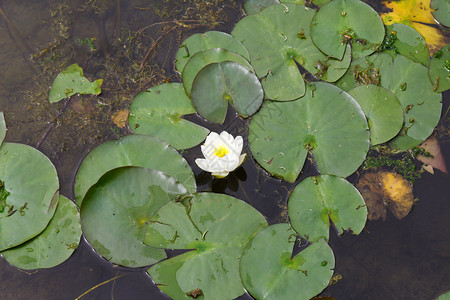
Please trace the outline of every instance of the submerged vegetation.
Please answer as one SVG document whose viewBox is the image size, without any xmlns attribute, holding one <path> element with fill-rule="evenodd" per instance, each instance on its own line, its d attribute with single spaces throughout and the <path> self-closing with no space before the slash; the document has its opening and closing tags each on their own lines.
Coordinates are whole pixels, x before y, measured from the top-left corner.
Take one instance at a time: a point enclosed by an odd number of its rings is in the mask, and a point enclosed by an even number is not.
<svg viewBox="0 0 450 300">
<path fill-rule="evenodd" d="M 444 47 L 431 59 L 424 39 L 414 30 L 402 24 L 384 25 L 378 13 L 360 0 L 332 0 L 316 9 L 287 1 L 246 1 L 246 15 L 237 23 L 230 34 L 212 30 L 228 20 L 224 1 L 186 0 L 188 9 L 176 2 L 152 3 L 131 9 L 152 15 L 152 23 L 133 22 L 124 30 L 121 25 L 121 5 L 99 0 L 90 0 L 75 8 L 66 2 L 54 4 L 50 10 L 54 39 L 31 57 L 41 71 L 35 78 L 35 87 L 26 92 L 27 107 L 38 121 L 46 123 L 44 133 L 32 142 L 57 158 L 67 147 L 96 146 L 84 158 L 76 173 L 73 202 L 61 195 L 56 168 L 45 155 L 31 146 L 5 142 L 6 125 L 0 113 L 0 229 L 0 251 L 10 263 L 24 269 L 49 268 L 63 262 L 77 247 L 81 231 L 95 251 L 112 263 L 131 268 L 149 267 L 147 272 L 162 291 L 173 299 L 234 299 L 247 291 L 258 299 L 311 299 L 333 281 L 334 253 L 328 244 L 331 224 L 341 234 L 348 230 L 357 235 L 363 231 L 367 220 L 386 219 L 386 204 L 398 219 L 408 216 L 414 203 L 411 185 L 421 175 L 415 156 L 431 156 L 418 146 L 433 133 L 441 114 L 441 93 L 448 84 L 448 45 Z M 285 217 L 281 224 L 268 224 L 267 217 L 250 204 L 228 195 L 199 190 L 200 176 L 210 183 L 219 180 L 202 171 L 185 155 L 207 138 L 201 150 L 206 159 L 195 160 L 198 166 L 219 178 L 236 176 L 247 155 L 257 163 L 258 173 L 286 184 L 287 197 L 281 206 Z M 92 15 L 99 33 L 97 37 L 75 35 L 75 24 L 85 14 Z M 225 130 L 231 119 L 243 121 L 243 135 L 235 138 Z M 355 187 L 347 178 L 359 170 L 369 170 Z M 107 36 L 105 21 L 113 11 L 112 34 Z M 191 250 L 169 258 L 166 249 Z M 296 253 L 294 245 L 307 240 L 307 247 Z M 304 168 L 313 167 L 318 174 L 301 175 Z M 224 129 L 221 134 L 210 132 L 210 128 Z M 70 135 L 70 144 L 59 138 Z M 378 171 L 386 167 L 394 172 Z"/>
</svg>

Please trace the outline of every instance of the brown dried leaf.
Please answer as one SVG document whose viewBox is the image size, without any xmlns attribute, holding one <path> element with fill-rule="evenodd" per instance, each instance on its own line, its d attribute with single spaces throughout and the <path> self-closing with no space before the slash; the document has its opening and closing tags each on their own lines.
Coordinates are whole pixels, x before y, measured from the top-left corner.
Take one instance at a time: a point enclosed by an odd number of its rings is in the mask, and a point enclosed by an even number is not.
<svg viewBox="0 0 450 300">
<path fill-rule="evenodd" d="M 111 117 L 113 121 L 116 125 L 118 128 L 122 128 L 126 126 L 128 120 L 129 110 L 120 110 L 116 112 L 111 116 Z"/>
<path fill-rule="evenodd" d="M 365 173 L 356 186 L 365 200 L 369 214 L 368 217 L 369 220 L 386 219 L 386 204 L 391 210 L 391 211 L 396 218 L 401 219 L 405 217 L 410 212 L 414 202 L 414 198 L 411 186 L 400 174 L 384 171 L 378 171 L 376 172 L 369 172 Z"/>
</svg>

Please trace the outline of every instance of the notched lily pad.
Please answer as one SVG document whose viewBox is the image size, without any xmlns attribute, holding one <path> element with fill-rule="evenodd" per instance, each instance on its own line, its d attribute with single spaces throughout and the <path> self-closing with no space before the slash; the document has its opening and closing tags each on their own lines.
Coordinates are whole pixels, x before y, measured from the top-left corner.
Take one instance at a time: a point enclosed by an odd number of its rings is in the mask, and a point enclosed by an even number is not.
<svg viewBox="0 0 450 300">
<path fill-rule="evenodd" d="M 194 249 L 192 251 L 170 258 L 151 267 L 148 271 L 153 280 L 163 292 L 173 299 L 193 299 L 186 294 L 197 289 L 201 289 L 204 299 L 233 299 L 243 294 L 244 290 L 239 275 L 239 260 L 243 248 L 251 237 L 267 225 L 263 216 L 251 206 L 240 200 L 223 194 L 205 193 L 198 193 L 190 197 L 186 197 L 177 202 L 173 201 L 160 208 L 154 216 L 150 219 L 144 242 L 149 245 L 156 247 L 182 249 Z"/>
<path fill-rule="evenodd" d="M 213 63 L 206 66 L 198 73 L 193 83 L 191 93 L 191 98 L 193 105 L 198 113 L 203 117 L 209 121 L 222 124 L 225 120 L 229 103 L 233 106 L 240 116 L 247 117 L 255 113 L 261 105 L 264 97 L 264 92 L 260 83 L 255 74 L 240 64 L 232 61 L 224 61 L 226 62 Z"/>
<path fill-rule="evenodd" d="M 177 149 L 184 149 L 194 147 L 203 141 L 209 133 L 209 130 L 201 126 L 186 120 L 181 117 L 184 115 L 195 113 L 195 111 L 190 100 L 186 95 L 182 84 L 178 83 L 166 83 L 151 88 L 137 95 L 133 101 L 130 108 L 129 124 L 132 131 L 137 134 L 151 135 L 165 141 Z"/>
<path fill-rule="evenodd" d="M 436 52 L 433 56 L 430 63 L 429 70 L 428 74 L 431 82 L 432 82 L 434 91 L 438 92 L 442 92 L 450 88 L 450 46 L 448 44 Z"/>
<path fill-rule="evenodd" d="M 373 85 L 361 85 L 349 91 L 349 94 L 359 103 L 367 118 L 371 137 L 371 144 L 375 145 L 386 142 L 393 138 L 399 132 L 403 125 L 403 110 L 401 105 L 397 98 L 389 91 L 387 89 Z"/>
<path fill-rule="evenodd" d="M 166 143 L 150 136 L 140 135 L 129 135 L 117 140 L 104 143 L 92 150 L 84 159 L 77 172 L 74 188 L 76 202 L 80 207 L 86 193 L 90 187 L 96 183 L 103 174 L 113 169 L 124 166 L 135 166 L 144 167 L 161 171 L 175 178 L 180 182 L 192 193 L 196 191 L 196 187 L 195 178 L 190 167 L 184 158 L 173 148 Z"/>
<path fill-rule="evenodd" d="M 335 263 L 333 252 L 326 242 L 322 239 L 312 244 L 293 257 L 292 256 L 296 234 L 288 224 L 275 224 L 264 229 L 251 239 L 244 249 L 240 262 L 240 276 L 247 291 L 257 299 L 290 299 L 307 300 L 321 292 L 327 285 L 332 276 Z"/>
<path fill-rule="evenodd" d="M 322 238 L 328 240 L 329 236 L 330 219 L 340 234 L 345 230 L 350 230 L 355 234 L 359 234 L 365 226 L 367 215 L 367 209 L 361 195 L 355 187 L 343 178 L 327 175 L 320 175 L 313 177 L 309 177 L 300 182 L 295 188 L 289 198 L 288 207 L 289 219 L 294 230 L 307 239 L 312 242 L 316 241 Z"/>
<path fill-rule="evenodd" d="M 70 200 L 60 194 L 58 204 L 54 215 L 45 229 L 39 235 L 28 241 L 18 246 L 2 252 L 3 257 L 11 264 L 19 268 L 28 270 L 32 269 L 47 268 L 51 268 L 60 264 L 70 257 L 78 245 L 82 234 L 81 230 L 80 217 L 77 206 Z"/>
<path fill-rule="evenodd" d="M 401 219 L 408 215 L 411 210 L 414 203 L 414 196 L 410 185 L 407 180 L 403 178 L 400 174 L 384 171 L 379 171 L 375 172 L 366 172 L 358 182 L 356 186 L 363 196 L 367 206 L 369 215 L 368 216 L 368 220 L 386 219 L 386 205 L 388 206 L 393 214 L 397 219 Z"/>
<path fill-rule="evenodd" d="M 243 44 L 238 40 L 232 36 L 226 33 L 217 31 L 207 31 L 209 32 L 195 34 L 184 40 L 177 53 L 176 58 L 176 66 L 177 70 L 181 73 L 183 71 L 184 67 L 187 62 L 192 56 L 198 52 L 209 49 L 218 48 L 222 48 L 236 53 L 242 56 L 249 61 L 249 55 L 247 50 Z"/>
<path fill-rule="evenodd" d="M 145 235 L 145 231 L 151 217 L 158 209 L 169 201 L 188 191 L 174 178 L 159 171 L 137 167 L 121 167 L 104 174 L 95 185 L 91 187 L 86 196 L 81 207 L 81 222 L 85 236 L 97 252 L 107 259 L 114 263 L 130 267 L 140 267 L 153 264 L 166 257 L 165 252 L 160 249 L 153 248 L 142 243 Z"/>
<path fill-rule="evenodd" d="M 99 79 L 94 81 L 95 82 L 90 82 L 87 78 L 83 76 L 83 69 L 77 64 L 73 64 L 62 71 L 62 72 L 58 74 L 54 81 L 50 90 L 49 97 L 50 103 L 57 102 L 63 99 L 71 96 L 77 94 L 92 94 L 97 95 L 101 93 L 101 86 L 103 82 L 103 79 Z"/>
<path fill-rule="evenodd" d="M 201 69 L 209 64 L 227 61 L 233 61 L 238 63 L 244 66 L 249 70 L 253 72 L 253 68 L 246 59 L 242 56 L 238 54 L 228 50 L 220 48 L 216 48 L 198 52 L 191 57 L 186 64 L 184 68 L 182 73 L 182 77 L 183 85 L 185 89 L 187 95 L 190 96 L 191 92 L 192 84 L 196 76 Z"/>
<path fill-rule="evenodd" d="M 450 27 L 450 13 L 449 15 L 450 7 L 450 2 L 447 0 L 431 0 L 430 5 L 432 12 L 431 12 L 434 18 L 441 24 L 447 27 Z"/>
<path fill-rule="evenodd" d="M 384 37 L 384 26 L 382 21 L 377 12 L 371 8 L 368 4 L 358 0 L 334 0 L 321 7 L 313 19 L 311 25 L 311 36 L 314 43 L 321 51 L 330 56 L 341 59 L 346 51 L 347 44 L 352 44 L 352 56 L 354 59 L 368 55 L 375 51 L 382 42 Z"/>
<path fill-rule="evenodd" d="M 260 111 L 252 117 L 249 130 L 249 142 L 253 156 L 261 166 L 273 175 L 293 183 L 298 176 L 304 164 L 308 151 L 312 154 L 320 172 L 345 177 L 353 173 L 365 159 L 369 146 L 369 131 L 366 118 L 358 103 L 349 95 L 340 89 L 328 83 L 317 82 L 307 87 L 307 91 L 304 97 L 296 101 L 286 102 L 265 102 Z"/>
<path fill-rule="evenodd" d="M 34 237 L 43 231 L 53 216 L 57 205 L 58 197 L 59 182 L 56 170 L 50 160 L 43 154 L 39 151 L 27 145 L 4 142 L 0 148 L 0 178 L 3 188 L 0 206 L 0 251 L 16 246 Z"/>
</svg>

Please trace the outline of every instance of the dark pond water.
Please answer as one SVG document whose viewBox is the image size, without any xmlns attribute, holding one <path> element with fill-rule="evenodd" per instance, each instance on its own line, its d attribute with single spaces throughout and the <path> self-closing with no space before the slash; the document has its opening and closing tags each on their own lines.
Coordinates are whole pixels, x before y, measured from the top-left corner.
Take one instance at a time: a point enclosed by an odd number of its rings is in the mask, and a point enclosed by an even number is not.
<svg viewBox="0 0 450 300">
<path fill-rule="evenodd" d="M 84 156 L 98 144 L 129 133 L 126 128 L 119 129 L 110 117 L 128 106 L 134 95 L 149 87 L 165 81 L 179 81 L 172 65 L 180 41 L 193 33 L 212 29 L 211 23 L 217 23 L 215 30 L 229 32 L 240 17 L 242 1 L 204 1 L 140 0 L 122 1 L 82 0 L 60 1 L 0 0 L 0 6 L 5 15 L 0 18 L 0 111 L 4 111 L 8 128 L 6 141 L 23 143 L 36 147 L 49 157 L 57 168 L 61 184 L 61 193 L 73 199 L 73 181 L 75 173 Z M 399 221 L 389 214 L 386 221 L 369 221 L 359 237 L 346 233 L 339 237 L 332 231 L 330 242 L 336 258 L 335 275 L 341 275 L 342 279 L 325 289 L 321 295 L 341 299 L 432 299 L 450 289 L 450 201 L 449 176 L 438 171 L 433 175 L 426 173 L 414 186 L 416 197 L 420 199 L 411 214 Z M 19 270 L 0 258 L 0 299 L 74 299 L 99 284 L 119 275 L 124 275 L 89 292 L 81 299 L 169 299 L 158 290 L 144 269 L 133 270 L 112 265 L 101 257 L 82 239 L 80 245 L 69 260 L 52 269 L 27 272 Z M 272 224 L 286 219 L 284 208 L 289 192 L 296 184 L 286 184 L 265 174 L 250 157 L 240 168 L 225 180 L 213 180 L 192 163 L 201 152 L 198 146 L 183 153 L 196 174 L 199 189 L 230 194 L 249 203 L 263 213 Z M 81 65 L 90 79 L 104 78 L 103 94 L 96 99 L 72 97 L 71 101 L 51 105 L 46 102 L 46 93 L 55 75 L 63 66 L 75 62 Z M 248 122 L 235 117 L 231 110 L 223 126 L 204 125 L 215 131 L 226 130 L 234 135 L 246 135 Z M 442 138 L 440 142 L 449 166 L 449 138 Z M 307 164 L 299 179 L 315 174 L 315 167 Z M 443 113 L 449 108 L 449 93 L 446 92 Z M 248 294 L 239 299 L 252 299 Z M 193 115 L 191 120 L 203 122 Z M 244 149 L 249 152 L 247 142 Z"/>
</svg>

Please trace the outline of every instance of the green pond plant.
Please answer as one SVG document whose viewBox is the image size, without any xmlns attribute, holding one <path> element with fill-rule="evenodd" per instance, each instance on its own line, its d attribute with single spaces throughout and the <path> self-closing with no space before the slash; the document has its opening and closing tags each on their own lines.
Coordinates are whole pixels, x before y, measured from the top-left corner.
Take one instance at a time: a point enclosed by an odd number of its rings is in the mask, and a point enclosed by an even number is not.
<svg viewBox="0 0 450 300">
<path fill-rule="evenodd" d="M 162 291 L 173 299 L 233 299 L 247 292 L 257 299 L 311 299 L 329 285 L 335 265 L 335 257 L 328 243 L 331 223 L 341 235 L 347 230 L 359 235 L 365 226 L 368 212 L 363 198 L 356 188 L 346 179 L 363 165 L 371 146 L 387 145 L 402 152 L 421 143 L 432 134 L 441 114 L 441 92 L 449 88 L 449 49 L 447 45 L 431 59 L 423 39 L 414 29 L 401 24 L 384 26 L 378 14 L 366 3 L 356 0 L 312 1 L 321 9 L 312 9 L 300 1 L 266 1 L 247 0 L 244 5 L 247 15 L 236 24 L 231 34 L 216 31 L 194 34 L 181 43 L 174 64 L 183 82 L 162 84 L 137 94 L 131 105 L 128 124 L 133 134 L 101 144 L 88 153 L 78 169 L 74 184 L 75 204 L 58 193 L 59 183 L 55 168 L 43 154 L 29 146 L 5 142 L 6 127 L 3 112 L 0 118 L 0 251 L 10 263 L 24 269 L 53 267 L 68 258 L 78 245 L 81 229 L 87 240 L 97 252 L 112 263 L 132 268 L 147 267 L 147 272 Z M 269 175 L 290 183 L 296 182 L 306 162 L 311 160 L 320 174 L 305 178 L 290 190 L 287 209 L 289 222 L 269 225 L 263 215 L 247 203 L 228 195 L 198 191 L 192 165 L 179 153 L 199 145 L 203 156 L 194 160 L 197 166 L 219 180 L 237 169 L 249 155 Z M 90 82 L 76 63 L 62 71 L 54 80 L 48 101 L 56 102 L 76 94 L 100 94 L 102 79 Z M 249 118 L 248 134 L 235 137 L 223 130 L 219 133 L 207 129 L 223 125 L 230 107 L 242 118 Z M 183 254 L 168 258 L 164 249 L 186 249 Z M 192 113 L 204 119 L 201 126 L 186 119 Z M 303 238 L 308 245 L 298 254 L 293 247 Z M 251 153 L 241 153 L 247 140 Z"/>
</svg>

